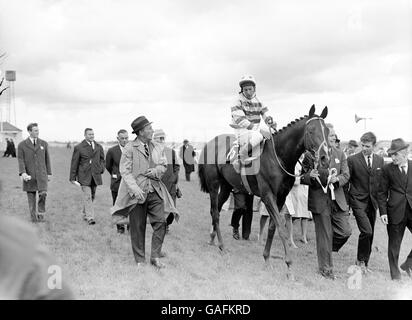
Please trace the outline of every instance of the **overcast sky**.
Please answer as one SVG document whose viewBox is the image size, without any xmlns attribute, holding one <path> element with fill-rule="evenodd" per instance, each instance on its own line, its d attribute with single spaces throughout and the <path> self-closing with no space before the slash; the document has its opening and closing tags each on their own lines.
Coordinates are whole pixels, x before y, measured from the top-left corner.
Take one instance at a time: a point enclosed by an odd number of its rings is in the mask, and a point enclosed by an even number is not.
<svg viewBox="0 0 412 320">
<path fill-rule="evenodd" d="M 9 53 L 0 66 L 1 71 L 16 70 L 15 97 L 17 125 L 24 130 L 28 122 L 38 122 L 41 136 L 47 140 L 82 140 L 84 127 L 93 127 L 97 140 L 114 140 L 117 130 L 124 128 L 131 131 L 130 124 L 137 116 L 144 115 L 153 123 L 153 128 L 163 128 L 169 141 L 195 140 L 206 141 L 221 133 L 230 132 L 230 108 L 237 95 L 239 77 L 244 74 L 253 74 L 258 81 L 257 96 L 267 106 L 279 127 L 307 113 L 311 105 L 315 104 L 319 113 L 326 104 L 330 110 L 327 120 L 333 123 L 340 140 L 358 139 L 364 131 L 363 121 L 355 123 L 354 116 L 371 117 L 367 122 L 367 129 L 375 132 L 379 139 L 403 138 L 412 141 L 412 1 L 239 1 L 213 1 L 176 0 L 172 1 L 50 0 L 0 0 L 0 51 Z M 1 95 L 0 102 L 4 110 L 6 98 Z"/>
</svg>

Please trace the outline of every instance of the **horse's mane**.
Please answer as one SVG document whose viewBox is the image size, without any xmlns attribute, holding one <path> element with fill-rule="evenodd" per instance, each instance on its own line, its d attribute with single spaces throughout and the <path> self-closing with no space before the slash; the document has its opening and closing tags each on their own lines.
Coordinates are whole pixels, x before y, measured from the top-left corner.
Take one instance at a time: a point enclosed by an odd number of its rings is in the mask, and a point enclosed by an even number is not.
<svg viewBox="0 0 412 320">
<path fill-rule="evenodd" d="M 283 127 L 274 134 L 276 136 L 281 133 L 285 131 L 287 129 L 292 127 L 296 124 L 302 120 L 306 119 L 307 117 L 308 119 L 308 115 L 305 115 L 305 116 L 298 118 L 290 122 L 290 123 Z"/>
</svg>

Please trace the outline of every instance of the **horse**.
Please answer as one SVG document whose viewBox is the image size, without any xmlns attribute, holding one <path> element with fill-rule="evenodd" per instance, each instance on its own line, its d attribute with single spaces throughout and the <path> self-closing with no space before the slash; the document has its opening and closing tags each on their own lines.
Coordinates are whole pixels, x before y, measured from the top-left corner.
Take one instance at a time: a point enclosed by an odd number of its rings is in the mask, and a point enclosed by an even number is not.
<svg viewBox="0 0 412 320">
<path fill-rule="evenodd" d="M 315 114 L 315 105 L 312 105 L 308 114 L 290 123 L 280 130 L 271 134 L 271 139 L 264 141 L 260 157 L 254 161 L 259 163 L 259 170 L 255 174 L 246 176 L 249 187 L 245 186 L 240 175 L 226 158 L 236 137 L 228 134 L 217 136 L 206 144 L 202 150 L 199 160 L 198 173 L 200 181 L 200 190 L 210 195 L 210 212 L 212 219 L 212 225 L 209 244 L 213 245 L 217 234 L 219 250 L 225 251 L 219 223 L 220 212 L 223 205 L 227 200 L 233 188 L 246 193 L 251 193 L 261 198 L 267 209 L 270 216 L 269 230 L 263 254 L 265 262 L 269 265 L 269 257 L 274 234 L 277 227 L 284 248 L 288 279 L 294 279 L 291 268 L 292 262 L 289 246 L 287 242 L 288 236 L 285 225 L 285 220 L 279 209 L 283 207 L 287 195 L 290 191 L 295 181 L 294 169 L 299 158 L 305 150 L 312 154 L 315 161 L 316 167 L 329 162 L 329 143 L 327 138 L 329 130 L 326 126 L 324 120 L 329 112 L 326 105 L 320 116 Z"/>
</svg>

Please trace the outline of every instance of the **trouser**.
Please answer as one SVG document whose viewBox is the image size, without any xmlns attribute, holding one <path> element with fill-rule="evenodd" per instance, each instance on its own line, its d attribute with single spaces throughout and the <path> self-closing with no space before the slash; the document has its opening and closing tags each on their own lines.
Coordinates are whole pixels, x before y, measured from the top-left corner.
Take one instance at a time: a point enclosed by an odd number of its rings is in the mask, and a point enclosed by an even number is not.
<svg viewBox="0 0 412 320">
<path fill-rule="evenodd" d="M 248 239 L 250 235 L 251 231 L 251 227 L 253 216 L 253 195 L 246 194 L 242 193 L 233 193 L 234 201 L 234 210 L 232 215 L 231 224 L 232 228 L 238 229 L 240 220 L 242 217 L 242 239 Z"/>
<path fill-rule="evenodd" d="M 190 181 L 190 179 L 191 171 L 187 172 L 186 170 L 185 175 L 186 181 Z"/>
<path fill-rule="evenodd" d="M 93 179 L 90 186 L 86 186 L 82 185 L 81 187 L 83 194 L 83 209 L 82 207 L 83 218 L 88 221 L 90 220 L 94 220 L 95 219 L 93 202 L 94 202 L 97 186 Z"/>
<path fill-rule="evenodd" d="M 402 240 L 404 235 L 405 228 L 408 228 L 412 234 L 412 210 L 408 203 L 405 210 L 405 217 L 400 223 L 396 224 L 387 224 L 388 238 L 388 257 L 390 269 L 391 279 L 400 279 L 401 277 L 400 271 L 398 267 L 399 254 Z M 411 250 L 405 262 L 406 266 L 412 267 L 412 250 Z"/>
<path fill-rule="evenodd" d="M 376 211 L 374 207 L 370 198 L 365 208 L 352 208 L 360 233 L 358 243 L 357 260 L 364 262 L 367 267 L 369 260 L 372 249 L 372 245 L 374 234 L 374 229 L 376 217 Z"/>
<path fill-rule="evenodd" d="M 341 211 L 336 202 L 328 198 L 328 204 L 323 211 L 319 213 L 313 212 L 312 213 L 315 225 L 316 243 L 318 261 L 319 271 L 332 271 L 333 267 L 332 255 L 332 251 L 337 252 L 347 241 L 351 234 L 351 229 L 348 218 L 349 216 L 347 211 Z"/>
<path fill-rule="evenodd" d="M 249 155 L 249 149 L 250 147 L 252 152 L 251 156 L 253 156 L 257 157 L 260 155 L 255 153 L 260 153 L 260 150 L 254 150 L 254 147 L 258 146 L 263 140 L 263 136 L 260 132 L 259 130 L 238 129 L 237 128 L 235 132 L 236 134 L 236 138 L 238 139 L 240 147 L 240 151 L 239 151 L 241 159 L 246 159 Z"/>
<path fill-rule="evenodd" d="M 164 213 L 164 205 L 163 201 L 156 192 L 150 192 L 147 197 L 146 201 L 142 204 L 137 204 L 132 210 L 129 216 L 130 224 L 130 230 L 132 249 L 136 262 L 145 262 L 145 242 L 146 222 L 148 217 L 153 229 L 151 248 L 151 258 L 159 258 L 166 231 L 166 223 Z"/>
<path fill-rule="evenodd" d="M 36 191 L 32 192 L 27 192 L 27 193 L 29 208 L 30 215 L 33 222 L 37 222 L 38 220 L 37 212 L 36 207 Z M 44 214 L 46 210 L 45 209 L 45 208 L 47 193 L 46 191 L 39 191 L 38 194 L 39 195 L 38 200 L 38 212 L 42 214 Z"/>
</svg>

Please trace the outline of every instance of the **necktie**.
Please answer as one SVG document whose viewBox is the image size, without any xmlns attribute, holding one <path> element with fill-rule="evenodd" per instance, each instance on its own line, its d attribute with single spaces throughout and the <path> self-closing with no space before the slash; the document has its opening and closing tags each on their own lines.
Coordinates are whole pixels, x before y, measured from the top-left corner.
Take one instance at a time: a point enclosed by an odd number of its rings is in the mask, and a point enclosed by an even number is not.
<svg viewBox="0 0 412 320">
<path fill-rule="evenodd" d="M 403 174 L 406 175 L 406 168 L 407 167 L 403 166 L 401 168 Z"/>
<path fill-rule="evenodd" d="M 371 169 L 370 155 L 369 157 L 368 155 L 367 162 L 368 168 Z"/>
<path fill-rule="evenodd" d="M 36 139 L 33 139 L 33 144 L 35 148 L 36 145 Z"/>
<path fill-rule="evenodd" d="M 146 157 L 149 157 L 149 149 L 147 144 L 144 144 L 145 152 Z"/>
</svg>

